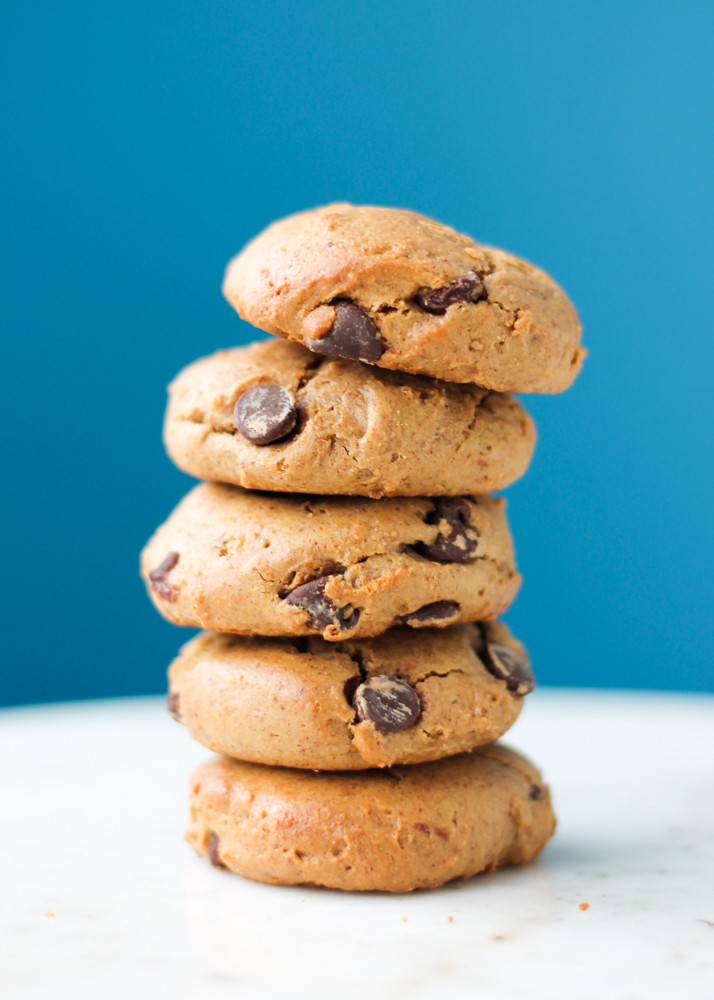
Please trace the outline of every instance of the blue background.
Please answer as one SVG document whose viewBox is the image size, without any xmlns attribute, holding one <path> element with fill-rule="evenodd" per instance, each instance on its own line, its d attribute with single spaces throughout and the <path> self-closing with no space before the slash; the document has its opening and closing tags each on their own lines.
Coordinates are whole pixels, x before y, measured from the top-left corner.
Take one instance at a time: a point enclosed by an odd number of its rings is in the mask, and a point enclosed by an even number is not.
<svg viewBox="0 0 714 1000">
<path fill-rule="evenodd" d="M 187 631 L 171 628 L 151 608 L 137 576 L 137 551 L 191 484 L 163 455 L 160 434 L 165 385 L 182 365 L 217 348 L 246 341 L 255 335 L 222 300 L 219 289 L 225 263 L 259 228 L 288 212 L 339 199 L 412 207 L 539 263 L 562 283 L 580 309 L 590 356 L 575 387 L 562 396 L 525 398 L 541 432 L 536 458 L 527 477 L 510 490 L 510 514 L 525 584 L 508 619 L 529 646 L 540 681 L 553 684 L 712 689 L 713 411 L 712 262 L 714 258 L 712 3 L 357 3 L 213 2 L 31 3 L 4 1 L 1 5 L 3 172 L 3 377 L 2 604 L 4 616 L 2 703 L 164 691 L 164 670 Z"/>
</svg>

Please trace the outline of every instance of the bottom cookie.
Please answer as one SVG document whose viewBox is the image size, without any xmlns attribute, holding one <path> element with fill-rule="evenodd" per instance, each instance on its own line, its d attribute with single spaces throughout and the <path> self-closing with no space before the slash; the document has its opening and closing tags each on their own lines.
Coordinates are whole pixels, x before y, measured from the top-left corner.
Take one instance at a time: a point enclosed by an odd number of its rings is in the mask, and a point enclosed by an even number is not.
<svg viewBox="0 0 714 1000">
<path fill-rule="evenodd" d="M 524 758 L 500 744 L 489 746 L 431 763 L 352 773 L 311 772 L 247 763 L 217 756 L 198 768 L 191 781 L 191 813 L 186 838 L 199 855 L 208 856 L 212 864 L 255 880 L 275 884 L 308 884 L 348 890 L 377 890 L 400 892 L 433 887 L 503 866 L 528 863 L 541 851 L 556 828 L 549 795 L 538 771 Z"/>
</svg>

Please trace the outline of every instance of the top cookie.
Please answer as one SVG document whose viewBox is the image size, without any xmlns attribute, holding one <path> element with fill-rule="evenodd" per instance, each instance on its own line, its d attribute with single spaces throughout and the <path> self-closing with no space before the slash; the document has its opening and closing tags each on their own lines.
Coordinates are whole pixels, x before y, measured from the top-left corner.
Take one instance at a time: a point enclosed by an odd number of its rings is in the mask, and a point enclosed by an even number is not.
<svg viewBox="0 0 714 1000">
<path fill-rule="evenodd" d="M 580 326 L 576 311 L 564 293 L 545 273 L 513 255 L 475 243 L 471 238 L 415 212 L 388 208 L 336 204 L 289 217 L 271 225 L 230 262 L 224 280 L 223 293 L 244 319 L 271 333 L 300 342 L 319 355 L 345 358 L 456 382 L 469 382 L 498 391 L 557 393 L 569 387 L 579 370 L 586 352 L 580 346 Z"/>
</svg>

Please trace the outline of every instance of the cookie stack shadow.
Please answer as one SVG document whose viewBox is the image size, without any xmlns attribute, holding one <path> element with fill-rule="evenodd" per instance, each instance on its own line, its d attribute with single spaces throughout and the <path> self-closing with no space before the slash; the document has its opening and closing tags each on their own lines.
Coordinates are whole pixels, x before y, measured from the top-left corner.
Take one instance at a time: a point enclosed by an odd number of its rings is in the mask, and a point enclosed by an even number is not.
<svg viewBox="0 0 714 1000">
<path fill-rule="evenodd" d="M 532 859 L 545 845 L 555 826 L 547 787 L 529 761 L 497 742 L 515 721 L 535 682 L 525 649 L 500 620 L 520 586 L 502 498 L 491 497 L 526 472 L 536 437 L 531 419 L 509 392 L 559 391 L 571 383 L 582 361 L 577 316 L 563 292 L 542 271 L 421 216 L 398 210 L 336 205 L 283 220 L 262 233 L 229 265 L 223 291 L 244 318 L 279 338 L 221 352 L 185 368 L 171 385 L 163 435 L 169 455 L 181 469 L 201 479 L 143 549 L 142 574 L 158 611 L 177 624 L 205 629 L 181 649 L 169 672 L 169 709 L 197 741 L 217 753 L 192 776 L 188 842 L 215 865 L 267 883 L 319 885 L 352 890 L 409 891 Z"/>
</svg>

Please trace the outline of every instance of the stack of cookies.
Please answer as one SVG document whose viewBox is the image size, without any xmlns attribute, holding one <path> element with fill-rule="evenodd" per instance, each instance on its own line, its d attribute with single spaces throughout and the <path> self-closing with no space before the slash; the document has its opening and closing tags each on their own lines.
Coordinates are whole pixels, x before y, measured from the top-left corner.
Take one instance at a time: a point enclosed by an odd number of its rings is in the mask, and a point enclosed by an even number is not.
<svg viewBox="0 0 714 1000">
<path fill-rule="evenodd" d="M 513 724 L 535 682 L 525 649 L 497 617 L 510 605 L 520 585 L 502 499 L 491 496 L 525 473 L 536 438 L 531 419 L 509 392 L 558 392 L 570 385 L 582 362 L 577 314 L 559 286 L 535 267 L 413 212 L 339 204 L 287 218 L 260 234 L 228 267 L 223 290 L 240 315 L 276 338 L 198 360 L 171 384 L 164 438 L 169 455 L 181 469 L 203 480 L 183 500 L 142 552 L 142 573 L 157 609 L 174 623 L 206 630 L 186 645 L 170 668 L 169 708 L 199 742 L 217 753 L 192 778 L 188 842 L 215 865 L 276 885 L 306 883 L 347 889 L 406 891 L 533 859 L 555 829 L 548 791 L 532 764 L 496 742 Z"/>
</svg>

